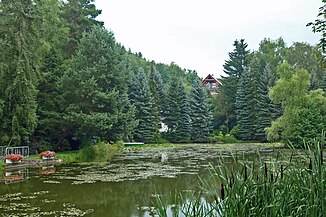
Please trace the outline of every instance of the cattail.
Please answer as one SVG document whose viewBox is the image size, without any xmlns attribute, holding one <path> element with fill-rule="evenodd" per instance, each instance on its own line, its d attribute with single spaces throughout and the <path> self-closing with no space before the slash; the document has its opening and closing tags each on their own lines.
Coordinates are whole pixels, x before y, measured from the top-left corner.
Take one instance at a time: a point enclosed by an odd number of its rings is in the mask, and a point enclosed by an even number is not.
<svg viewBox="0 0 326 217">
<path fill-rule="evenodd" d="M 247 167 L 245 165 L 244 172 L 244 179 L 246 182 L 247 178 Z"/>
<path fill-rule="evenodd" d="M 225 196 L 225 191 L 223 183 L 221 185 L 221 199 L 224 200 Z"/>
<path fill-rule="evenodd" d="M 320 152 L 320 162 L 322 166 L 323 163 L 323 147 L 321 147 Z"/>
<path fill-rule="evenodd" d="M 232 188 L 234 183 L 234 178 L 232 174 L 229 182 L 230 188 Z"/>
<path fill-rule="evenodd" d="M 274 178 L 273 177 L 273 173 L 271 173 L 271 182 L 273 182 Z"/>
<path fill-rule="evenodd" d="M 265 161 L 264 166 L 264 180 L 266 183 L 267 175 L 267 165 Z"/>
<path fill-rule="evenodd" d="M 283 179 L 283 165 L 281 165 L 281 179 Z"/>
<path fill-rule="evenodd" d="M 309 163 L 309 167 L 308 172 L 311 173 L 312 171 L 312 161 L 310 157 Z"/>
</svg>

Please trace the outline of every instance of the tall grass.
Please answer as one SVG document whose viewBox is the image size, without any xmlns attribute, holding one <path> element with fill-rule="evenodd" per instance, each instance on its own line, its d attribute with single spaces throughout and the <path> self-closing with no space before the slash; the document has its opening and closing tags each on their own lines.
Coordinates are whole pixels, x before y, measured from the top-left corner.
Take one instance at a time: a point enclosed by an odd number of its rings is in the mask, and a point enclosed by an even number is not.
<svg viewBox="0 0 326 217">
<path fill-rule="evenodd" d="M 78 157 L 80 162 L 106 162 L 112 159 L 113 156 L 118 152 L 122 151 L 125 145 L 121 142 L 116 142 L 118 143 L 110 144 L 102 141 L 100 142 L 99 142 L 95 145 L 85 147 L 81 149 L 79 153 L 79 157 Z"/>
<path fill-rule="evenodd" d="M 326 170 L 323 153 L 323 149 L 325 145 L 325 131 L 322 136 L 312 142 L 305 144 L 305 149 L 301 153 L 294 149 L 290 155 L 283 155 L 279 153 L 271 161 L 265 161 L 260 158 L 250 162 L 239 158 L 237 154 L 232 157 L 232 165 L 221 157 L 219 166 L 210 168 L 211 178 L 209 179 L 201 180 L 201 189 L 202 193 L 195 193 L 193 197 L 181 205 L 179 201 L 179 212 L 174 214 L 174 216 L 223 216 L 227 217 L 240 216 L 309 216 L 320 217 L 325 216 L 326 210 Z M 169 216 L 164 212 L 164 208 L 160 207 L 161 212 L 157 212 L 159 216 Z M 164 205 L 163 203 L 158 203 L 158 207 Z"/>
</svg>

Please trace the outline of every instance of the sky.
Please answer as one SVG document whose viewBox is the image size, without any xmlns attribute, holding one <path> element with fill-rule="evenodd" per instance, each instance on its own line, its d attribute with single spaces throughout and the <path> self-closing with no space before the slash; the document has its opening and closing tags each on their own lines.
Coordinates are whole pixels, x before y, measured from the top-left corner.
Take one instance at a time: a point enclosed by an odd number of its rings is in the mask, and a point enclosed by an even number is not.
<svg viewBox="0 0 326 217">
<path fill-rule="evenodd" d="M 318 8 L 322 6 L 322 0 L 193 0 L 95 0 L 95 6 L 103 12 L 97 19 L 105 22 L 105 27 L 113 32 L 117 41 L 133 52 L 141 52 L 147 60 L 153 60 L 157 63 L 169 63 L 174 62 L 182 68 L 196 70 L 200 77 L 205 77 L 209 74 L 213 74 L 218 79 L 223 73 L 223 65 L 228 58 L 228 53 L 233 50 L 233 42 L 237 39 L 245 39 L 251 51 L 257 50 L 260 42 L 265 38 L 275 40 L 281 36 L 289 47 L 294 42 L 307 42 L 313 45 L 317 44 L 321 35 L 312 32 L 310 27 L 306 27 L 307 23 L 313 21 L 317 18 Z"/>
</svg>

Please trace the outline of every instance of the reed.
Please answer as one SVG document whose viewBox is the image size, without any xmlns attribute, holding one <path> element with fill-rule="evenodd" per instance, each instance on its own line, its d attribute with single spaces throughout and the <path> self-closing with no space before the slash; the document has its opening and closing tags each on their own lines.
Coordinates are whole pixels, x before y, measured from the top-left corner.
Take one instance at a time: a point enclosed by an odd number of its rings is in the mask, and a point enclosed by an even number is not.
<svg viewBox="0 0 326 217">
<path fill-rule="evenodd" d="M 210 171 L 211 175 L 209 179 L 202 180 L 200 185 L 201 193 L 199 194 L 194 193 L 193 197 L 188 199 L 186 203 L 180 205 L 180 210 L 176 216 L 222 216 L 224 217 L 243 216 L 311 216 L 320 217 L 325 215 L 326 211 L 326 168 L 324 162 L 325 132 L 323 132 L 321 136 L 313 141 L 305 144 L 304 150 L 299 151 L 293 149 L 290 155 L 284 155 L 281 153 L 276 153 L 276 157 L 268 161 L 264 160 L 260 157 L 253 161 L 247 161 L 243 158 L 239 158 L 236 153 L 231 157 L 232 164 L 228 163 L 225 158 L 220 157 L 219 162 L 219 166 L 215 167 L 211 166 Z M 169 216 L 165 213 L 160 211 L 159 216 Z M 211 202 L 209 198 L 215 198 Z"/>
</svg>

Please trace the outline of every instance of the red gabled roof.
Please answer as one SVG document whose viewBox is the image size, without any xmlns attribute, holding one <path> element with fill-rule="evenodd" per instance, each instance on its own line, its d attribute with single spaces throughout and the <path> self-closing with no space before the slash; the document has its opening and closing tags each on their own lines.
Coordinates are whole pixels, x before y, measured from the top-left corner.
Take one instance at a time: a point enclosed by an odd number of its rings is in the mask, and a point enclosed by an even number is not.
<svg viewBox="0 0 326 217">
<path fill-rule="evenodd" d="M 216 83 L 218 86 L 222 84 L 212 76 L 214 75 L 209 74 L 202 82 L 202 86 L 203 85 L 207 83 Z"/>
</svg>

